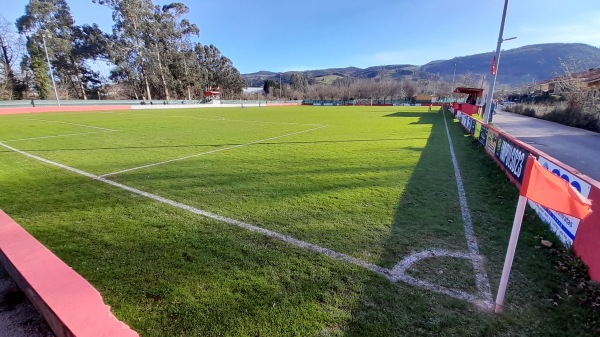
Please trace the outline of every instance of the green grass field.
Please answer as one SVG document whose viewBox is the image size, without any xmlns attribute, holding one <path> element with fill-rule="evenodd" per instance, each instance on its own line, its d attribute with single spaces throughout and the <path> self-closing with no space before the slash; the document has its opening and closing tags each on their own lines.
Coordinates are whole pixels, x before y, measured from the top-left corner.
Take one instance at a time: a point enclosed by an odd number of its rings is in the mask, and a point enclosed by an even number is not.
<svg viewBox="0 0 600 337">
<path fill-rule="evenodd" d="M 577 296 L 555 298 L 568 278 L 556 271 L 552 255 L 539 245 L 540 237 L 554 240 L 547 228 L 530 214 L 526 215 L 507 295 L 505 313 L 498 316 L 468 302 L 400 281 L 394 282 L 373 271 L 244 228 L 178 208 L 35 159 L 16 152 L 6 146 L 191 207 L 286 235 L 389 270 L 405 257 L 428 249 L 468 252 L 444 115 L 418 107 L 273 107 L 267 108 L 130 111 L 103 113 L 0 115 L 0 174 L 0 207 L 90 282 L 100 291 L 116 315 L 144 336 L 591 336 L 598 322 L 593 312 L 577 306 Z M 517 190 L 478 145 L 465 136 L 461 127 L 447 117 L 481 254 L 493 294 L 497 288 L 517 198 Z M 471 260 L 447 257 L 422 259 L 408 270 L 406 275 L 470 294 L 478 292 Z"/>
<path fill-rule="evenodd" d="M 314 81 L 317 83 L 323 84 L 330 85 L 336 80 L 345 77 L 338 75 L 326 75 L 322 76 L 319 76 L 314 78 Z"/>
</svg>

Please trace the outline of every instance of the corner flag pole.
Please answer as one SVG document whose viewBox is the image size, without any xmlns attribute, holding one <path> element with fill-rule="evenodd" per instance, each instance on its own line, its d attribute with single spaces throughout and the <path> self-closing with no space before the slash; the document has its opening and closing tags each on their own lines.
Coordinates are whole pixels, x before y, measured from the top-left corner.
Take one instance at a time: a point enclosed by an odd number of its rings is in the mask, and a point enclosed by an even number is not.
<svg viewBox="0 0 600 337">
<path fill-rule="evenodd" d="M 495 312 L 498 313 L 502 312 L 504 299 L 507 287 L 509 277 L 512 265 L 517 244 L 526 205 L 528 199 L 524 196 L 520 195 L 518 201 L 517 207 L 514 218 L 512 230 L 503 269 L 498 292 L 496 299 Z"/>
<path fill-rule="evenodd" d="M 526 205 L 528 200 L 561 213 L 575 217 L 579 219 L 586 219 L 592 212 L 592 202 L 577 191 L 566 181 L 544 168 L 533 156 L 529 155 L 526 164 L 523 181 L 520 188 L 520 193 L 506 256 L 496 301 L 495 312 L 500 313 L 503 308 L 504 299 L 520 231 Z"/>
</svg>

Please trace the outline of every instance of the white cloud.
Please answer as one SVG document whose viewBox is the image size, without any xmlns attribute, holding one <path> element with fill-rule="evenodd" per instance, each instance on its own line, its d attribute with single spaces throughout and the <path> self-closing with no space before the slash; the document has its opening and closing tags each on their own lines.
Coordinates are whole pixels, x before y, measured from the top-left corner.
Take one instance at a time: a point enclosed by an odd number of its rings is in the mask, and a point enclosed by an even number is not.
<svg viewBox="0 0 600 337">
<path fill-rule="evenodd" d="M 590 13 L 582 17 L 575 18 L 576 22 L 559 23 L 555 24 L 550 23 L 543 26 L 525 26 L 521 28 L 518 35 L 524 39 L 533 43 L 559 42 L 564 43 L 584 43 L 596 46 L 600 45 L 600 12 Z"/>
</svg>

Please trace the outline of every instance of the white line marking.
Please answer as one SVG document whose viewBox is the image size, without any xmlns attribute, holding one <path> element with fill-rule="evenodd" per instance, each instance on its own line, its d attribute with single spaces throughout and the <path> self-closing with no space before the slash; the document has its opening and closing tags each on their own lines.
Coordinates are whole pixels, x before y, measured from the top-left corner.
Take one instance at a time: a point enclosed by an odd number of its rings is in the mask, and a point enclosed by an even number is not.
<svg viewBox="0 0 600 337">
<path fill-rule="evenodd" d="M 320 129 L 327 127 L 327 125 L 319 127 L 287 134 L 283 135 L 241 144 L 236 145 L 214 150 L 201 153 L 178 158 L 160 162 L 141 166 L 123 170 L 102 175 L 99 177 L 106 177 L 132 171 L 151 167 L 183 160 L 192 158 L 224 151 L 259 143 L 282 138 L 291 136 L 312 131 Z"/>
<path fill-rule="evenodd" d="M 28 120 L 39 121 L 54 123 L 58 123 L 70 125 L 83 127 L 96 129 L 101 130 L 114 132 L 115 131 L 119 131 L 117 130 L 111 129 L 93 126 L 81 124 L 72 123 L 68 122 L 59 121 L 40 119 L 30 119 Z"/>
<path fill-rule="evenodd" d="M 488 277 L 484 266 L 483 259 L 479 252 L 477 240 L 475 236 L 470 213 L 467 202 L 466 195 L 453 145 L 452 138 L 451 138 L 444 110 L 442 110 L 443 117 L 448 139 L 458 190 L 462 216 L 464 225 L 465 235 L 467 242 L 470 255 L 475 273 L 476 283 L 482 298 L 489 302 L 489 306 L 491 307 L 493 302 Z"/>
<path fill-rule="evenodd" d="M 477 295 L 470 294 L 460 290 L 443 287 L 411 276 L 406 274 L 409 268 L 419 261 L 427 258 L 442 257 L 447 257 L 471 259 L 470 254 L 463 252 L 452 252 L 445 250 L 428 250 L 412 254 L 405 258 L 400 262 L 394 266 L 390 272 L 390 281 L 395 282 L 400 281 L 435 292 L 444 294 L 448 296 L 470 302 L 482 308 L 488 309 L 492 307 L 487 302 L 487 298 L 482 298 L 481 293 Z"/>
<path fill-rule="evenodd" d="M 92 179 L 168 205 L 185 210 L 189 212 L 236 226 L 274 238 L 284 241 L 294 246 L 326 255 L 333 259 L 347 263 L 356 265 L 386 277 L 390 282 L 395 283 L 401 281 L 414 286 L 423 288 L 433 292 L 469 302 L 486 309 L 487 299 L 455 289 L 446 288 L 405 274 L 406 270 L 417 261 L 423 258 L 439 256 L 447 256 L 465 258 L 466 253 L 455 253 L 439 250 L 413 254 L 399 263 L 391 270 L 361 260 L 357 258 L 276 232 L 237 220 L 206 211 L 165 198 L 97 176 L 87 172 L 45 159 L 10 146 L 0 142 L 0 145 L 8 149 L 33 159 L 82 175 Z"/>
<path fill-rule="evenodd" d="M 26 138 L 10 140 L 0 140 L 2 142 L 13 142 L 30 140 L 34 140 L 52 138 L 66 137 L 84 135 L 95 134 L 112 132 L 114 131 L 99 131 L 95 132 L 79 133 L 69 134 L 65 134 L 50 136 L 35 137 L 31 138 Z"/>
</svg>

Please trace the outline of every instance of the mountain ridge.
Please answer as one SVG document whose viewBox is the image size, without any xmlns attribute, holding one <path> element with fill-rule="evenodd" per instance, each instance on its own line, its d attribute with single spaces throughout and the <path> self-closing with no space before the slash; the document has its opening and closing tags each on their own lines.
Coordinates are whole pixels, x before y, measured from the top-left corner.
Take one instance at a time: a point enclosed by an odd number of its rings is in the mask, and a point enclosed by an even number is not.
<svg viewBox="0 0 600 337">
<path fill-rule="evenodd" d="M 497 83 L 516 86 L 552 78 L 560 74 L 564 74 L 564 66 L 568 67 L 570 71 L 580 71 L 600 67 L 600 48 L 580 43 L 548 43 L 542 44 L 529 45 L 502 51 L 499 62 Z M 433 76 L 449 79 L 463 76 L 476 75 L 480 77 L 484 75 L 490 76 L 493 52 L 461 56 L 446 60 L 435 60 L 422 65 L 401 64 L 397 65 L 381 65 L 364 68 L 355 67 L 333 68 L 281 72 L 283 82 L 288 83 L 291 73 L 304 74 L 311 83 L 319 83 L 323 77 L 333 75 L 352 78 L 373 78 L 380 77 L 398 80 L 409 78 L 416 80 Z M 250 86 L 262 86 L 265 80 L 270 79 L 278 82 L 280 72 L 263 71 L 241 75 Z"/>
</svg>

